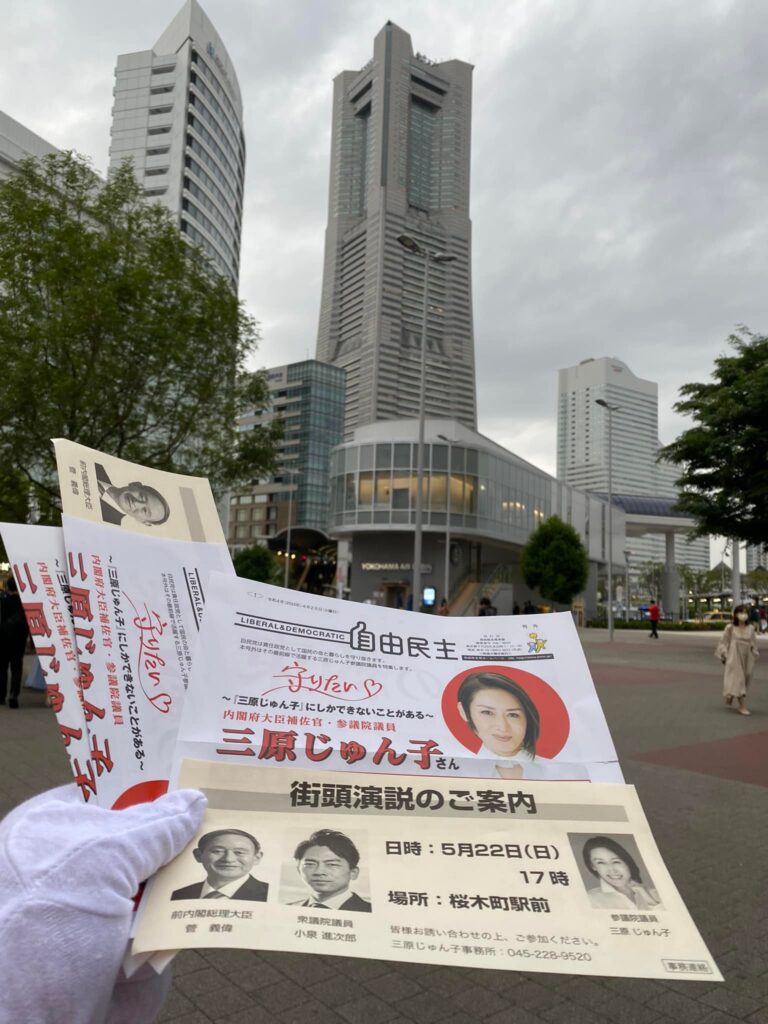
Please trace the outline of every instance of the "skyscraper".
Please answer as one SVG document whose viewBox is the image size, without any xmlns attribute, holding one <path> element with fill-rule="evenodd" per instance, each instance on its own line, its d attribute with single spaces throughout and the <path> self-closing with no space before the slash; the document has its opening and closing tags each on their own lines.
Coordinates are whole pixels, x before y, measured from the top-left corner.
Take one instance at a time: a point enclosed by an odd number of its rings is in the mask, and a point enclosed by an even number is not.
<svg viewBox="0 0 768 1024">
<path fill-rule="evenodd" d="M 238 429 L 241 433 L 270 423 L 277 418 L 283 421 L 283 436 L 276 453 L 277 467 L 274 474 L 230 495 L 229 542 L 233 550 L 269 541 L 288 526 L 297 527 L 324 532 L 328 526 L 330 489 L 329 472 L 331 449 L 342 441 L 344 413 L 344 373 L 341 369 L 310 360 L 267 369 L 266 375 L 269 392 L 269 405 L 260 413 L 247 409 L 239 416 Z"/>
<path fill-rule="evenodd" d="M 674 473 L 668 466 L 655 463 L 660 444 L 658 434 L 658 384 L 639 378 L 621 360 L 603 357 L 598 359 L 585 359 L 579 365 L 558 371 L 557 477 L 584 490 L 608 491 L 608 444 L 607 411 L 594 403 L 600 398 L 619 407 L 613 416 L 613 490 L 617 493 L 671 497 L 675 496 Z"/>
<path fill-rule="evenodd" d="M 238 287 L 245 158 L 241 95 L 235 71 L 220 37 L 197 0 L 187 0 L 151 50 L 119 55 L 116 68 L 110 152 L 110 170 L 131 157 L 139 181 L 143 183 L 145 196 L 164 205 L 178 220 L 180 229 L 190 241 L 201 246 L 219 272 L 230 279 L 234 292 Z"/>
<path fill-rule="evenodd" d="M 752 572 L 756 569 L 768 569 L 768 550 L 755 545 L 746 545 L 746 567 L 745 571 L 748 573 Z"/>
<path fill-rule="evenodd" d="M 435 62 L 413 51 L 409 35 L 389 21 L 375 38 L 373 58 L 359 71 L 343 71 L 334 81 L 329 202 L 317 358 L 347 370 L 346 437 L 357 427 L 376 421 L 414 417 L 418 411 L 421 380 L 421 340 L 424 288 L 424 260 L 398 244 L 397 237 L 405 233 L 426 249 L 449 253 L 456 261 L 430 266 L 426 367 L 426 415 L 455 419 L 472 428 L 476 423 L 475 376 L 471 289 L 471 227 L 469 209 L 472 66 L 459 60 Z"/>
<path fill-rule="evenodd" d="M 595 400 L 601 399 L 619 407 L 612 415 L 612 486 L 614 494 L 674 498 L 677 494 L 675 483 L 678 473 L 672 465 L 655 461 L 661 446 L 658 431 L 658 384 L 638 377 L 620 359 L 604 357 L 584 360 L 576 366 L 558 371 L 557 478 L 583 490 L 604 493 L 608 488 L 608 413 Z M 701 538 L 690 542 L 679 536 L 675 538 L 676 562 L 697 569 L 709 569 L 709 539 Z M 636 566 L 643 561 L 665 561 L 664 540 L 657 535 L 630 538 L 630 563 Z"/>
</svg>

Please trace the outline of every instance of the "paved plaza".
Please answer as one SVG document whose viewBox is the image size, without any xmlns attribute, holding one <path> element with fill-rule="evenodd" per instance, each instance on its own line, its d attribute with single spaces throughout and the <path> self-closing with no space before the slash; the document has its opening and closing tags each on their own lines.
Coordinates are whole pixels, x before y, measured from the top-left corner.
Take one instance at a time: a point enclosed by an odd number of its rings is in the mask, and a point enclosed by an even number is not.
<svg viewBox="0 0 768 1024">
<path fill-rule="evenodd" d="M 453 1024 L 725 1024 L 736 1021 L 768 1024 L 768 707 L 768 642 L 763 642 L 748 719 L 724 708 L 720 693 L 721 667 L 712 654 L 719 634 L 664 634 L 654 642 L 644 633 L 617 632 L 613 645 L 602 631 L 585 630 L 582 639 L 627 781 L 636 785 L 664 859 L 726 980 L 725 984 L 606 979 L 441 967 L 292 954 L 219 951 L 185 952 L 176 958 L 174 988 L 158 1020 L 183 1024 Z M 39 694 L 24 691 L 19 712 L 0 707 L 0 814 L 42 790 L 69 780 L 69 767 L 51 715 Z"/>
</svg>

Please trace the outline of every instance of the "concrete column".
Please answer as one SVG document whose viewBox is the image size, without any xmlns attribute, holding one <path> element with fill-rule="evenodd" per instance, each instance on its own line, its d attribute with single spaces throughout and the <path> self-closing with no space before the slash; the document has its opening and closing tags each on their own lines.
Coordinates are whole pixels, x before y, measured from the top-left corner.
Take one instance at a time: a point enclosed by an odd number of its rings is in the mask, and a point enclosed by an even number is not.
<svg viewBox="0 0 768 1024">
<path fill-rule="evenodd" d="M 588 619 L 596 617 L 597 611 L 597 604 L 598 564 L 590 559 L 587 582 L 583 595 L 584 601 L 585 617 Z"/>
<path fill-rule="evenodd" d="M 742 602 L 741 588 L 740 555 L 739 540 L 735 538 L 732 541 L 732 582 L 733 604 L 734 607 Z"/>
<path fill-rule="evenodd" d="M 673 530 L 665 533 L 666 552 L 665 565 L 662 583 L 662 605 L 664 614 L 671 615 L 676 622 L 679 618 L 680 579 L 675 564 L 675 535 Z"/>
</svg>

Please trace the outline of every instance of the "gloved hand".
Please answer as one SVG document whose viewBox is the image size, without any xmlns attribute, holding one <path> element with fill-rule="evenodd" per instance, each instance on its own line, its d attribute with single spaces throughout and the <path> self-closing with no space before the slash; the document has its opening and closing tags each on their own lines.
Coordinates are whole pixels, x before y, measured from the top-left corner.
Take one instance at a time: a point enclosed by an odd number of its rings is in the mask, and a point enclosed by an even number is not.
<svg viewBox="0 0 768 1024">
<path fill-rule="evenodd" d="M 95 1024 L 125 1022 L 141 1024 L 154 1020 L 170 983 L 170 968 L 162 979 L 144 970 L 127 982 L 119 977 L 132 919 L 134 897 L 140 884 L 184 849 L 199 828 L 206 803 L 204 795 L 194 790 L 178 790 L 149 803 L 114 812 L 84 803 L 74 783 L 45 793 L 17 807 L 0 824 L 0 953 L 3 973 L 0 985 L 0 1024 Z"/>
</svg>

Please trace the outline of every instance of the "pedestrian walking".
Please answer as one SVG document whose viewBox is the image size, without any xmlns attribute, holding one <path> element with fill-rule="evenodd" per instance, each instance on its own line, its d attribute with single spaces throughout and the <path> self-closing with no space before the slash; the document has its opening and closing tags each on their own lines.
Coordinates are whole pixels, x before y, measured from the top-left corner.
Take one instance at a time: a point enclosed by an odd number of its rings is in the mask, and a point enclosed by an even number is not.
<svg viewBox="0 0 768 1024">
<path fill-rule="evenodd" d="M 8 692 L 8 706 L 13 709 L 18 708 L 22 677 L 23 659 L 28 633 L 28 629 L 26 619 L 14 577 L 9 574 L 5 590 L 0 597 L 0 705 L 5 705 Z M 10 691 L 7 691 L 9 668 L 10 670 Z"/>
<path fill-rule="evenodd" d="M 485 596 L 480 599 L 478 615 L 481 616 L 493 616 L 497 615 L 497 610 L 488 597 Z"/>
<path fill-rule="evenodd" d="M 734 608 L 732 622 L 727 625 L 715 653 L 725 667 L 723 685 L 723 694 L 726 706 L 733 707 L 736 700 L 736 709 L 739 714 L 747 716 L 752 713 L 746 708 L 746 697 L 751 681 L 758 652 L 757 639 L 755 629 L 749 622 L 749 609 L 742 604 Z"/>
<path fill-rule="evenodd" d="M 659 638 L 658 631 L 658 626 L 661 616 L 660 608 L 659 607 L 654 600 L 650 606 L 648 612 L 648 616 L 651 626 L 651 631 L 648 638 Z"/>
<path fill-rule="evenodd" d="M 448 602 L 445 596 L 441 601 L 436 614 L 443 616 L 449 616 L 450 614 Z"/>
</svg>

